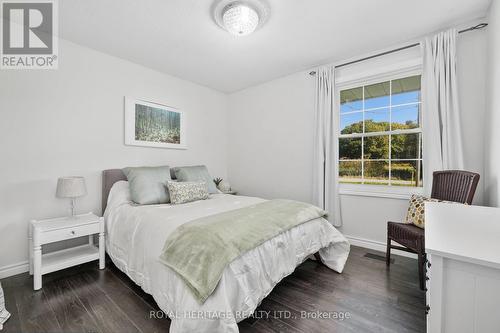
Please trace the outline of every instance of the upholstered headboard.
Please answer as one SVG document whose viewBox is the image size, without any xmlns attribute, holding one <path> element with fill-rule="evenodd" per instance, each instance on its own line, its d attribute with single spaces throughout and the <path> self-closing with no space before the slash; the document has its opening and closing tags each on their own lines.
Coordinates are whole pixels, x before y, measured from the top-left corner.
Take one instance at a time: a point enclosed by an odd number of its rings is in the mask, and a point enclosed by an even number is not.
<svg viewBox="0 0 500 333">
<path fill-rule="evenodd" d="M 128 180 L 121 169 L 110 169 L 102 171 L 102 214 L 104 214 L 107 204 L 109 193 L 113 185 L 117 182 L 123 180 Z M 174 170 L 172 167 L 170 170 L 171 178 L 176 179 Z"/>
<path fill-rule="evenodd" d="M 121 169 L 110 169 L 108 170 L 104 170 L 102 174 L 102 213 L 104 214 L 107 204 L 109 193 L 113 185 L 117 182 L 123 180 L 128 180 Z"/>
</svg>

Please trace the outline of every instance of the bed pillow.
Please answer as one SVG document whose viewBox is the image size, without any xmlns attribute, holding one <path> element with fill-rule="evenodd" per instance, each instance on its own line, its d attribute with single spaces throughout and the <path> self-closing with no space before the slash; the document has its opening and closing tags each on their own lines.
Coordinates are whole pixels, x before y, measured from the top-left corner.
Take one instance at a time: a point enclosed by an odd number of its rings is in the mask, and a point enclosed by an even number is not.
<svg viewBox="0 0 500 333">
<path fill-rule="evenodd" d="M 170 168 L 167 166 L 161 166 L 157 167 L 129 167 L 122 169 L 129 182 L 131 200 L 136 203 L 141 205 L 158 204 L 168 203 L 170 200 L 167 188 L 167 181 L 171 180 L 170 173 Z"/>
<path fill-rule="evenodd" d="M 167 184 L 170 195 L 170 199 L 172 204 L 180 204 L 200 200 L 204 200 L 209 198 L 207 183 L 205 181 L 187 182 L 172 181 L 168 181 Z"/>
<path fill-rule="evenodd" d="M 122 204 L 126 203 L 130 203 L 132 202 L 131 198 L 129 182 L 124 180 L 114 183 L 110 190 L 107 203 L 107 207 L 116 207 Z"/>
<path fill-rule="evenodd" d="M 177 167 L 173 168 L 175 174 L 175 178 L 180 182 L 188 182 L 205 181 L 208 187 L 208 192 L 211 194 L 219 193 L 215 184 L 211 176 L 208 171 L 207 167 L 203 165 L 199 166 L 195 166 Z"/>
<path fill-rule="evenodd" d="M 449 201 L 445 201 L 437 199 L 429 198 L 424 196 L 418 195 L 413 194 L 410 199 L 409 204 L 408 210 L 406 218 L 406 223 L 413 224 L 418 227 L 424 229 L 425 227 L 425 202 L 437 202 L 455 204 L 462 204 L 455 202 Z"/>
</svg>

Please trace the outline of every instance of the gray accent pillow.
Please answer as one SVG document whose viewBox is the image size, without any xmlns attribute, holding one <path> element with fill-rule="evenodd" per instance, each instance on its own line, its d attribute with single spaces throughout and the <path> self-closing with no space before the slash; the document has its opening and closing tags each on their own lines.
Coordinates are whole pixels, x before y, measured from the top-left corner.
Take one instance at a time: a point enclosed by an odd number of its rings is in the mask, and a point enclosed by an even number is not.
<svg viewBox="0 0 500 333">
<path fill-rule="evenodd" d="M 168 181 L 167 186 L 169 190 L 171 202 L 173 204 L 180 204 L 200 200 L 204 200 L 209 198 L 207 183 L 205 181 L 189 182 Z"/>
<path fill-rule="evenodd" d="M 160 166 L 158 167 L 128 167 L 123 169 L 123 172 L 127 178 L 129 183 L 131 199 L 136 203 L 142 205 L 169 203 L 170 199 L 167 187 L 167 181 L 171 180 L 169 166 Z"/>
<path fill-rule="evenodd" d="M 175 178 L 180 182 L 206 181 L 208 188 L 208 193 L 213 194 L 219 193 L 215 184 L 211 176 L 208 171 L 207 167 L 203 165 L 198 166 L 192 166 L 178 167 L 172 168 L 175 174 Z"/>
</svg>

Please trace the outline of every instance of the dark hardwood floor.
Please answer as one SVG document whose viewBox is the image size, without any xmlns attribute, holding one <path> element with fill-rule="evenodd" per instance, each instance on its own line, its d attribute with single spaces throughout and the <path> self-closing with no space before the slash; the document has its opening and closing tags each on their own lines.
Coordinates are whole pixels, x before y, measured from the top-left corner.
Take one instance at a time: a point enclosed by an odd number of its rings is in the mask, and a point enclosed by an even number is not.
<svg viewBox="0 0 500 333">
<path fill-rule="evenodd" d="M 425 294 L 419 290 L 416 260 L 395 256 L 395 262 L 388 270 L 383 260 L 365 257 L 366 252 L 383 256 L 383 253 L 353 246 L 344 273 L 338 274 L 313 261 L 309 260 L 300 265 L 293 274 L 283 280 L 262 303 L 257 310 L 261 318 L 249 318 L 239 324 L 241 332 L 425 332 Z M 32 279 L 27 273 L 1 280 L 6 299 L 6 305 L 12 316 L 5 324 L 3 333 L 17 332 L 168 332 L 171 320 L 164 318 L 150 318 L 150 312 L 160 310 L 151 296 L 146 294 L 108 260 L 107 269 L 99 271 L 96 263 L 89 263 L 43 276 L 43 289 L 34 293 L 32 289 Z M 318 312 L 331 318 L 317 319 Z M 314 318 L 303 318 L 302 313 Z M 343 319 L 336 317 L 343 314 L 347 317 Z"/>
</svg>

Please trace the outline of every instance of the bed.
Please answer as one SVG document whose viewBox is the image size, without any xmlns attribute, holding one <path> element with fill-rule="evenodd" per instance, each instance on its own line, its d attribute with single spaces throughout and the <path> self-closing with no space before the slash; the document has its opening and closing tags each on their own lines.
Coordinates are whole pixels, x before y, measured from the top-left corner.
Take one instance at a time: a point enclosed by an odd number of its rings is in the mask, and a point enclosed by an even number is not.
<svg viewBox="0 0 500 333">
<path fill-rule="evenodd" d="M 317 251 L 323 263 L 336 272 L 342 272 L 349 253 L 349 244 L 345 237 L 323 218 L 318 218 L 299 225 L 272 238 L 234 260 L 226 267 L 216 288 L 204 303 L 200 303 L 177 274 L 159 260 L 160 253 L 167 237 L 179 226 L 196 219 L 245 207 L 266 201 L 260 198 L 219 194 L 210 195 L 209 199 L 178 205 L 171 204 L 138 206 L 131 203 L 128 183 L 122 171 L 118 169 L 103 171 L 103 208 L 106 226 L 106 250 L 115 265 L 126 274 L 147 293 L 152 295 L 158 305 L 172 320 L 170 329 L 171 333 L 196 332 L 238 332 L 237 322 L 249 317 L 260 303 L 284 277 L 292 273 L 297 266 Z"/>
</svg>

